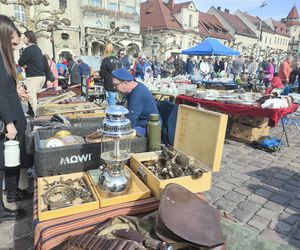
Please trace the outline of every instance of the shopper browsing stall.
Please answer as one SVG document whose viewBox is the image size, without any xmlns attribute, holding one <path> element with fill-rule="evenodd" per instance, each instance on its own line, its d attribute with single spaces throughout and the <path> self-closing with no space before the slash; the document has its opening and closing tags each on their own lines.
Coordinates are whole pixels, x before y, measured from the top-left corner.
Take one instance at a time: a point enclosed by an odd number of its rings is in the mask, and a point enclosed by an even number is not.
<svg viewBox="0 0 300 250">
<path fill-rule="evenodd" d="M 24 98 L 27 94 L 23 91 L 17 89 L 16 78 L 17 80 L 15 63 L 13 53 L 13 49 L 16 49 L 20 41 L 20 33 L 10 19 L 4 15 L 0 15 L 0 84 L 0 115 L 1 123 L 3 122 L 6 130 L 0 134 L 0 222 L 7 220 L 14 220 L 25 216 L 25 211 L 22 209 L 10 210 L 4 207 L 2 191 L 3 190 L 2 185 L 5 171 L 5 182 L 7 193 L 7 202 L 21 201 L 31 196 L 26 192 L 18 189 L 18 183 L 20 166 L 9 168 L 4 168 L 4 140 L 17 138 L 20 143 L 20 154 L 21 166 L 25 161 L 25 149 L 24 136 L 26 128 L 26 121 L 19 97 Z"/>
<path fill-rule="evenodd" d="M 45 69 L 45 60 L 42 53 L 41 49 L 37 45 L 37 37 L 33 31 L 26 31 L 24 34 L 24 42 L 28 47 L 24 49 L 24 50 L 19 60 L 18 64 L 25 68 L 26 76 L 26 85 L 28 92 L 29 98 L 29 102 L 32 108 L 32 112 L 29 108 L 27 114 L 32 116 L 36 115 L 37 107 L 37 94 L 41 89 L 45 83 L 46 79 L 45 74 L 46 76 Z"/>
<path fill-rule="evenodd" d="M 127 103 L 126 103 L 129 113 L 127 116 L 129 120 L 130 118 L 132 128 L 134 128 L 142 134 L 145 135 L 146 130 L 146 126 L 151 114 L 159 114 L 155 101 L 152 95 L 145 85 L 141 83 L 135 81 L 132 75 L 124 68 L 120 68 L 112 72 L 114 88 L 118 91 L 126 95 Z"/>
</svg>

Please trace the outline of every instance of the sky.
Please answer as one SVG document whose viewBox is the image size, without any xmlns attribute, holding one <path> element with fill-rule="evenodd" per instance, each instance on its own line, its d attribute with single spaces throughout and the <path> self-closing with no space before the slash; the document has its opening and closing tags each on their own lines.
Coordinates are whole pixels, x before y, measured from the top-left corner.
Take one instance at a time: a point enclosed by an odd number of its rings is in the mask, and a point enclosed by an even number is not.
<svg viewBox="0 0 300 250">
<path fill-rule="evenodd" d="M 233 13 L 238 9 L 243 10 L 241 11 L 247 12 L 251 15 L 258 16 L 260 17 L 261 13 L 260 5 L 262 4 L 263 0 L 193 0 L 198 10 L 205 12 L 212 6 L 216 7 L 220 6 L 222 11 L 226 8 L 230 10 L 231 13 Z M 286 17 L 293 6 L 296 5 L 299 15 L 300 13 L 300 0 L 267 0 L 268 5 L 263 8 L 262 20 L 267 19 L 272 17 L 273 19 L 278 20 Z M 186 2 L 190 0 L 175 0 L 175 3 Z"/>
</svg>

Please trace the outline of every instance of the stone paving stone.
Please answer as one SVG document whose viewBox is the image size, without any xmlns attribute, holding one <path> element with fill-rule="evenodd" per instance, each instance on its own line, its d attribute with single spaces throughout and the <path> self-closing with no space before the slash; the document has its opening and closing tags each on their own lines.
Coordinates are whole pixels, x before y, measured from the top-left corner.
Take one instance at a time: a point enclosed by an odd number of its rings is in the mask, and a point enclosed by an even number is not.
<svg viewBox="0 0 300 250">
<path fill-rule="evenodd" d="M 289 240 L 288 243 L 293 246 L 297 248 L 295 249 L 300 249 L 300 240 L 297 240 L 292 238 L 292 239 Z"/>
<path fill-rule="evenodd" d="M 275 232 L 275 231 L 269 229 L 265 229 L 261 234 L 262 237 L 270 241 L 275 242 L 279 244 L 286 244 L 286 241 L 284 240 L 284 236 Z"/>
<path fill-rule="evenodd" d="M 251 212 L 238 208 L 234 209 L 230 214 L 231 215 L 235 218 L 244 223 L 245 223 L 251 219 L 254 215 L 254 212 Z"/>
<path fill-rule="evenodd" d="M 284 205 L 285 204 L 289 201 L 290 197 L 289 199 L 288 197 L 276 194 L 274 195 L 270 198 L 269 199 L 269 200 L 274 202 L 278 204 Z"/>
<path fill-rule="evenodd" d="M 232 176 L 243 181 L 246 181 L 250 179 L 250 176 L 245 174 L 237 173 L 238 172 L 234 173 L 233 172 Z"/>
<path fill-rule="evenodd" d="M 273 219 L 273 218 L 278 216 L 278 213 L 276 212 L 262 207 L 262 208 L 259 209 L 256 213 L 256 215 L 260 216 L 269 220 Z"/>
<path fill-rule="evenodd" d="M 278 187 L 278 188 L 284 185 L 284 181 L 273 178 L 271 178 L 267 180 L 266 179 L 265 183 L 273 187 Z"/>
<path fill-rule="evenodd" d="M 230 183 L 236 186 L 242 186 L 240 185 L 244 182 L 243 181 L 234 177 L 230 175 L 231 176 L 228 176 L 223 179 L 225 182 Z"/>
<path fill-rule="evenodd" d="M 24 236 L 26 237 L 23 237 L 14 241 L 14 249 L 20 249 L 25 250 L 30 248 L 31 246 L 32 248 L 33 242 L 33 238 L 29 236 Z"/>
<path fill-rule="evenodd" d="M 300 181 L 300 175 L 299 174 L 295 174 L 295 172 L 292 177 L 292 179 L 297 180 L 295 181 Z"/>
<path fill-rule="evenodd" d="M 296 199 L 291 202 L 290 201 L 290 205 L 296 208 L 300 208 L 300 199 Z"/>
<path fill-rule="evenodd" d="M 222 181 L 217 183 L 216 182 L 215 186 L 224 190 L 229 191 L 231 190 L 236 186 L 234 185 L 233 184 Z"/>
<path fill-rule="evenodd" d="M 247 222 L 247 224 L 259 230 L 260 231 L 261 231 L 266 228 L 270 221 L 267 219 L 257 215 L 254 215 L 252 219 Z"/>
<path fill-rule="evenodd" d="M 252 194 L 248 196 L 247 199 L 248 200 L 249 200 L 261 205 L 266 204 L 264 203 L 268 202 L 268 199 L 255 194 Z"/>
<path fill-rule="evenodd" d="M 13 234 L 15 238 L 20 238 L 18 237 L 29 235 L 27 234 L 33 231 L 33 230 L 32 226 L 27 223 L 26 221 L 22 221 L 10 227 L 9 231 L 12 236 Z"/>
<path fill-rule="evenodd" d="M 299 187 L 300 187 L 300 181 L 294 180 L 295 179 L 290 179 L 289 181 L 288 179 L 288 184 L 293 185 Z"/>
<path fill-rule="evenodd" d="M 300 217 L 296 214 L 291 214 L 286 212 L 282 212 L 279 216 L 279 220 L 287 223 L 293 225 L 297 222 L 300 221 Z"/>
<path fill-rule="evenodd" d="M 218 199 L 218 200 L 214 202 L 214 204 L 219 210 L 223 210 L 227 212 L 228 213 L 229 213 L 235 208 L 237 204 L 234 202 L 228 200 L 224 198 L 222 198 Z"/>
<path fill-rule="evenodd" d="M 237 192 L 233 191 L 231 191 L 227 193 L 224 195 L 224 199 L 225 198 L 231 201 L 238 203 L 246 198 L 246 196 Z"/>
<path fill-rule="evenodd" d="M 291 178 L 291 176 L 290 175 L 280 174 L 282 173 L 277 173 L 272 177 L 282 180 L 287 180 Z"/>
<path fill-rule="evenodd" d="M 300 163 L 292 161 L 292 162 L 289 163 L 289 165 L 295 167 L 299 167 L 300 169 Z"/>
<path fill-rule="evenodd" d="M 277 192 L 277 196 L 278 195 L 284 196 L 290 199 L 295 198 L 296 194 L 296 192 L 292 192 L 292 191 L 289 192 L 285 190 L 281 190 Z"/>
<path fill-rule="evenodd" d="M 280 221 L 274 220 L 269 224 L 269 228 L 274 230 L 279 233 L 284 235 L 288 235 L 291 231 L 293 227 L 289 224 L 283 221 Z"/>
<path fill-rule="evenodd" d="M 289 205 L 285 205 L 284 211 L 291 214 L 296 214 L 294 213 L 300 214 L 300 209 L 299 208 L 295 208 L 295 207 Z"/>
<path fill-rule="evenodd" d="M 298 240 L 300 240 L 300 229 L 298 229 L 294 234 L 292 237 Z"/>
<path fill-rule="evenodd" d="M 299 187 L 293 185 L 287 184 L 286 184 L 282 186 L 281 189 L 292 192 L 298 191 L 299 189 Z"/>
<path fill-rule="evenodd" d="M 248 163 L 250 164 L 248 165 L 251 165 L 260 169 L 262 169 L 266 166 L 264 164 L 256 160 Z"/>
<path fill-rule="evenodd" d="M 260 205 L 252 201 L 248 200 L 244 201 L 242 201 L 242 202 L 238 204 L 238 208 L 251 212 L 256 212 L 260 207 Z"/>
<path fill-rule="evenodd" d="M 234 189 L 234 191 L 244 195 L 247 196 L 251 194 L 253 192 L 250 192 L 248 188 L 244 187 L 238 187 Z"/>
<path fill-rule="evenodd" d="M 267 198 L 271 197 L 274 193 L 274 192 L 269 191 L 263 188 L 258 188 L 260 189 L 255 190 L 255 194 L 259 195 L 259 196 Z"/>
<path fill-rule="evenodd" d="M 283 206 L 274 202 L 270 201 L 267 202 L 267 203 L 263 205 L 263 207 L 269 209 L 273 211 L 279 212 L 283 210 Z"/>
</svg>

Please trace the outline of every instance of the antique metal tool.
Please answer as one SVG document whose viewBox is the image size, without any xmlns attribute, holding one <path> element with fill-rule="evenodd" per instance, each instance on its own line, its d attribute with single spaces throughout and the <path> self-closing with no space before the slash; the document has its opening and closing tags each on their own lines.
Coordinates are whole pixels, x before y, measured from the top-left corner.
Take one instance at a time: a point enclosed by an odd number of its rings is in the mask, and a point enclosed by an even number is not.
<svg viewBox="0 0 300 250">
<path fill-rule="evenodd" d="M 43 211 L 53 210 L 61 208 L 68 207 L 73 205 L 73 201 L 77 198 L 81 198 L 81 203 L 86 203 L 90 202 L 94 200 L 91 193 L 86 184 L 83 177 L 74 179 L 69 179 L 65 180 L 61 176 L 60 179 L 49 183 L 46 179 L 42 179 L 46 184 L 44 188 L 45 192 L 42 196 L 43 202 L 47 207 Z"/>
<path fill-rule="evenodd" d="M 194 157 L 185 155 L 172 148 L 162 145 L 162 152 L 157 160 L 143 162 L 146 167 L 160 179 L 164 180 L 165 179 L 175 178 L 180 177 L 187 176 L 191 176 L 196 179 L 201 177 L 203 174 L 203 170 L 198 167 Z"/>
</svg>

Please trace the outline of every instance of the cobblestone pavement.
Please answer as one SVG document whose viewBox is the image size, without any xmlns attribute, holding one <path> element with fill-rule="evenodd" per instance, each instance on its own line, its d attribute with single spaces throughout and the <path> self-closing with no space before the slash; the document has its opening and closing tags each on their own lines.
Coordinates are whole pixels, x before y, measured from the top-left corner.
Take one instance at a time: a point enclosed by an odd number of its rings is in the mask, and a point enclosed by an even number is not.
<svg viewBox="0 0 300 250">
<path fill-rule="evenodd" d="M 300 164 L 300 131 L 295 128 L 289 130 L 290 147 L 283 147 L 280 153 L 274 155 L 251 147 L 243 143 L 230 140 L 225 140 L 221 171 L 213 174 L 213 184 L 210 192 L 206 192 L 209 202 L 213 205 L 229 214 L 237 219 L 242 223 L 256 231 L 264 237 L 274 242 L 283 243 L 287 243 L 293 246 L 297 249 L 300 249 Z M 26 209 L 28 213 L 25 218 L 17 222 L 4 222 L 0 224 L 0 250 L 15 249 L 20 250 L 33 249 L 32 206 L 32 202 L 28 201 L 17 205 Z M 281 130 L 281 126 L 271 129 L 271 135 L 278 136 Z M 11 208 L 17 206 L 9 204 Z"/>
<path fill-rule="evenodd" d="M 213 174 L 213 182 L 211 191 L 206 193 L 210 203 L 234 217 L 242 223 L 255 230 L 265 238 L 277 243 L 287 243 L 293 246 L 297 249 L 300 249 L 300 144 L 300 132 L 295 126 L 291 126 L 288 131 L 288 135 L 290 147 L 283 146 L 281 151 L 276 155 L 253 148 L 243 143 L 226 139 L 223 154 L 221 171 Z M 280 125 L 275 128 L 271 129 L 271 135 L 279 137 L 282 130 Z"/>
</svg>

